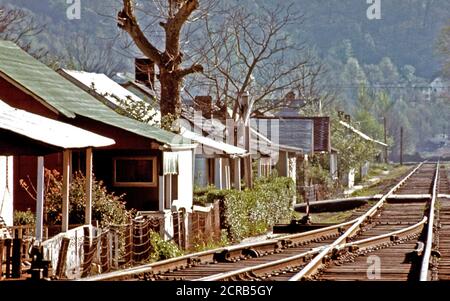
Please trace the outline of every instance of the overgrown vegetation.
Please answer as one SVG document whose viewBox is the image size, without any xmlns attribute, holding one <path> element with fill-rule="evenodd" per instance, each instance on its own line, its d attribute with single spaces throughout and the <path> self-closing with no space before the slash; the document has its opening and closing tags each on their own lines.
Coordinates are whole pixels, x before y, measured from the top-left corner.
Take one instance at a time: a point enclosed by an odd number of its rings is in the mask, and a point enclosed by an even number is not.
<svg viewBox="0 0 450 301">
<path fill-rule="evenodd" d="M 102 181 L 97 181 L 94 177 L 93 184 L 93 192 L 92 219 L 98 221 L 101 226 L 106 226 L 112 224 L 123 224 L 129 221 L 135 214 L 134 210 L 127 210 L 123 199 L 123 195 L 117 196 L 113 193 L 108 192 Z M 45 169 L 45 184 L 44 205 L 45 221 L 47 225 L 59 225 L 62 221 L 62 176 L 58 171 Z M 85 219 L 85 197 L 86 177 L 80 172 L 76 172 L 71 183 L 69 192 L 70 196 L 69 219 L 70 224 L 83 224 Z M 36 199 L 36 191 L 35 187 L 21 179 L 20 184 L 29 194 L 32 198 Z"/>
<path fill-rule="evenodd" d="M 180 249 L 174 242 L 170 241 L 165 241 L 157 232 L 151 232 L 151 243 L 153 252 L 151 256 L 151 261 L 156 261 L 168 259 L 184 255 Z"/>
<path fill-rule="evenodd" d="M 292 214 L 292 201 L 296 193 L 294 182 L 289 178 L 275 177 L 257 179 L 254 184 L 254 189 L 242 191 L 228 190 L 217 190 L 211 187 L 201 191 L 200 196 L 196 198 L 198 203 L 209 203 L 219 199 L 223 207 L 223 214 L 222 218 L 223 226 L 227 230 L 228 238 L 232 241 L 238 241 L 244 238 L 266 233 L 272 227 L 277 223 L 290 221 Z"/>
<path fill-rule="evenodd" d="M 14 211 L 14 215 L 13 220 L 14 226 L 23 226 L 27 225 L 31 226 L 35 224 L 35 216 L 33 212 L 29 209 L 26 211 Z"/>
<path fill-rule="evenodd" d="M 191 251 L 194 252 L 200 252 L 219 248 L 224 247 L 230 245 L 230 242 L 228 238 L 228 234 L 226 230 L 222 230 L 221 235 L 219 240 L 215 240 L 214 238 L 204 239 L 200 238 L 198 239 L 194 239 L 193 244 L 191 247 Z"/>
</svg>

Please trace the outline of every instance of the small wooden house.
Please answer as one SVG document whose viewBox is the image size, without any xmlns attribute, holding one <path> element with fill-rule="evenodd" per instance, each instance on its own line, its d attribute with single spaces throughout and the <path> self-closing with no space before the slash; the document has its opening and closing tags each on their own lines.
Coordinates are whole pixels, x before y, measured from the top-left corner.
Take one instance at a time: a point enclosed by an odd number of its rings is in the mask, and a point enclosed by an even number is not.
<svg viewBox="0 0 450 301">
<path fill-rule="evenodd" d="M 0 155 L 7 156 L 6 165 L 6 178 L 4 190 L 7 194 L 7 198 L 3 198 L 1 216 L 12 227 L 11 221 L 13 217 L 14 201 L 13 193 L 9 186 L 14 184 L 12 177 L 13 162 L 10 157 L 24 155 L 37 157 L 37 182 L 34 186 L 36 190 L 36 226 L 35 237 L 41 242 L 43 231 L 44 185 L 44 156 L 53 153 L 62 153 L 64 158 L 62 193 L 62 231 L 67 232 L 69 224 L 69 191 L 70 181 L 69 172 L 70 168 L 69 155 L 71 150 L 86 151 L 86 177 L 87 181 L 86 190 L 86 202 L 85 221 L 87 225 L 91 224 L 92 218 L 92 148 L 109 146 L 115 144 L 113 140 L 73 126 L 24 111 L 15 109 L 0 101 Z"/>
<path fill-rule="evenodd" d="M 198 146 L 190 140 L 147 124 L 122 116 L 54 71 L 30 56 L 13 43 L 2 41 L 0 45 L 0 98 L 10 105 L 48 118 L 58 120 L 115 140 L 117 144 L 93 152 L 94 172 L 97 179 L 102 180 L 110 191 L 125 195 L 125 199 L 128 207 L 140 210 L 157 212 L 165 222 L 165 228 L 170 236 L 171 209 L 175 200 L 178 207 L 188 211 L 192 209 L 193 189 L 193 167 L 194 149 Z M 29 176 L 35 184 L 36 159 L 25 156 L 19 156 L 14 159 L 14 183 Z M 13 191 L 17 197 L 15 207 L 21 210 L 35 207 L 33 200 L 16 184 Z M 62 170 L 63 157 L 59 154 L 47 156 L 46 161 L 46 168 Z M 84 154 L 73 151 L 71 155 L 72 170 L 84 169 Z"/>
</svg>

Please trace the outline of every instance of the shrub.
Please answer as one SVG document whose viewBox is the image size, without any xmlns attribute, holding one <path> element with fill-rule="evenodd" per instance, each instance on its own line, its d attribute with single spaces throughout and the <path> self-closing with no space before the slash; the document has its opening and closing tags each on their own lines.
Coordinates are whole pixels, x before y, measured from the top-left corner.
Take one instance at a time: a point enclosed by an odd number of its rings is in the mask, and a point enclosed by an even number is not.
<svg viewBox="0 0 450 301">
<path fill-rule="evenodd" d="M 183 253 L 175 243 L 171 241 L 166 241 L 157 233 L 152 231 L 151 236 L 151 243 L 153 252 L 151 258 L 151 259 L 156 261 L 168 259 L 176 257 L 184 255 L 183 254 Z"/>
<path fill-rule="evenodd" d="M 218 240 L 211 238 L 205 240 L 203 237 L 194 239 L 191 249 L 191 251 L 196 252 L 200 252 L 215 249 L 224 247 L 230 245 L 230 243 L 228 239 L 228 234 L 226 230 L 222 230 L 221 232 L 220 239 Z"/>
<path fill-rule="evenodd" d="M 35 216 L 29 209 L 26 211 L 14 211 L 14 215 L 13 219 L 14 225 L 15 226 L 35 225 Z"/>
<path fill-rule="evenodd" d="M 117 196 L 113 193 L 108 192 L 102 181 L 98 181 L 93 179 L 93 193 L 92 216 L 93 220 L 98 220 L 101 226 L 105 226 L 111 224 L 125 224 L 134 214 L 134 210 L 128 211 L 123 200 L 123 195 Z M 49 225 L 59 225 L 62 221 L 62 175 L 57 171 L 45 170 L 45 181 L 46 185 L 45 196 L 44 211 L 46 215 L 46 223 Z M 70 194 L 69 220 L 70 224 L 83 224 L 85 219 L 85 193 L 86 177 L 80 172 L 76 172 L 73 176 L 69 192 Z M 35 191 L 30 191 L 30 187 L 25 181 L 21 180 L 19 184 L 35 199 Z"/>
<path fill-rule="evenodd" d="M 212 202 L 215 200 L 220 200 L 223 206 L 222 211 L 223 226 L 227 229 L 229 238 L 233 241 L 238 241 L 246 237 L 265 233 L 278 222 L 289 221 L 292 217 L 292 200 L 296 193 L 294 182 L 290 178 L 276 177 L 271 177 L 256 180 L 254 185 L 254 189 L 242 191 L 228 190 L 213 190 L 209 192 L 207 196 L 208 202 Z"/>
</svg>

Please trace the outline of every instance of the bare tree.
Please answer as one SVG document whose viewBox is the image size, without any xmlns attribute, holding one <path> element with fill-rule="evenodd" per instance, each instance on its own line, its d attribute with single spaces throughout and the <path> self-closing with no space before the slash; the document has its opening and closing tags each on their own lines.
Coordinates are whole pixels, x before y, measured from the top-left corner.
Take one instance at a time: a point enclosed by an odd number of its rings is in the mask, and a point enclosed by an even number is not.
<svg viewBox="0 0 450 301">
<path fill-rule="evenodd" d="M 244 7 L 238 6 L 220 12 L 214 21 L 209 17 L 204 19 L 206 31 L 206 41 L 198 46 L 196 50 L 205 68 L 204 73 L 208 80 L 207 82 L 199 76 L 199 81 L 191 85 L 191 89 L 203 89 L 215 97 L 216 104 L 220 107 L 226 106 L 233 108 L 233 120 L 240 116 L 240 108 L 238 98 L 243 92 L 249 92 L 251 96 L 252 108 L 252 115 L 259 113 L 264 113 L 285 107 L 293 107 L 300 108 L 320 101 L 324 97 L 320 93 L 321 88 L 318 83 L 319 77 L 325 71 L 320 64 L 313 64 L 309 59 L 303 46 L 297 41 L 293 41 L 288 33 L 290 28 L 301 26 L 303 20 L 303 16 L 293 11 L 291 6 L 286 7 L 280 6 L 272 10 L 262 8 L 262 13 L 247 12 Z"/>
<path fill-rule="evenodd" d="M 437 50 L 440 55 L 441 55 L 443 62 L 443 72 L 445 76 L 450 77 L 450 24 L 447 24 L 442 30 L 439 36 L 437 44 Z"/>
<path fill-rule="evenodd" d="M 38 23 L 34 18 L 29 16 L 26 12 L 20 9 L 10 9 L 0 5 L 0 39 L 11 41 L 19 45 L 23 49 L 38 59 L 42 59 L 49 54 L 44 48 L 33 48 L 30 38 L 39 35 L 44 30 L 44 26 Z"/>
<path fill-rule="evenodd" d="M 70 39 L 73 43 L 68 44 L 66 49 L 63 61 L 65 66 L 67 67 L 88 72 L 103 73 L 110 77 L 125 69 L 127 66 L 122 58 L 118 59 L 113 47 L 114 41 L 105 40 L 104 42 L 97 37 L 94 37 L 87 33 L 74 33 Z"/>
<path fill-rule="evenodd" d="M 123 0 L 123 8 L 118 15 L 118 26 L 129 34 L 134 43 L 144 55 L 154 62 L 159 70 L 159 80 L 161 87 L 160 103 L 161 113 L 163 118 L 168 117 L 175 119 L 181 116 L 181 110 L 182 106 L 180 93 L 183 80 L 186 76 L 203 71 L 203 66 L 194 63 L 187 67 L 184 67 L 185 57 L 181 48 L 182 31 L 184 26 L 189 23 L 195 11 L 199 10 L 200 5 L 199 0 L 153 0 L 153 7 L 157 12 L 157 16 L 153 15 L 151 10 L 147 10 L 142 14 L 149 19 L 160 19 L 159 25 L 163 30 L 163 36 L 161 37 L 153 32 L 151 38 L 145 34 L 146 28 L 142 28 L 137 19 L 136 12 L 136 7 L 133 0 Z M 161 40 L 164 42 L 165 46 L 162 51 L 158 47 Z"/>
</svg>

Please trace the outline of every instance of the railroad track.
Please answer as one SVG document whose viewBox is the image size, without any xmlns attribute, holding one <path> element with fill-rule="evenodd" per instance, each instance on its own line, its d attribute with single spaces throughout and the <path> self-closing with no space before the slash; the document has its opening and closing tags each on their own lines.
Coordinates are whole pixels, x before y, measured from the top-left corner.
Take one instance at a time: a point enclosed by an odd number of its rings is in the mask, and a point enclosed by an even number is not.
<svg viewBox="0 0 450 301">
<path fill-rule="evenodd" d="M 173 259 L 92 277 L 82 280 L 147 280 L 151 281 L 162 280 L 292 280 L 309 278 L 309 274 L 315 274 L 319 268 L 323 269 L 323 263 L 329 262 L 331 258 L 350 258 L 346 247 L 353 252 L 367 252 L 373 248 L 399 245 L 417 238 L 426 224 L 427 219 L 424 215 L 427 196 L 431 194 L 433 183 L 434 164 L 421 164 L 391 190 L 374 206 L 368 212 L 360 212 L 361 216 L 342 224 L 304 233 L 285 236 L 255 244 L 225 248 L 189 255 Z M 403 200 L 410 194 L 421 195 L 421 198 L 414 198 L 410 202 Z"/>
<path fill-rule="evenodd" d="M 432 251 L 434 215 L 440 179 L 438 169 L 439 164 L 424 164 L 400 188 L 395 191 L 395 196 L 386 200 L 380 209 L 375 221 L 385 226 L 381 229 L 385 234 L 374 232 L 375 227 L 366 231 L 362 228 L 356 237 L 349 240 L 360 240 L 346 245 L 339 244 L 333 248 L 334 254 L 331 259 L 327 258 L 315 266 L 307 267 L 289 279 L 293 281 L 309 279 L 310 280 L 342 280 L 346 281 L 353 280 L 361 281 L 368 280 L 385 280 L 410 281 L 429 280 L 430 262 Z"/>
<path fill-rule="evenodd" d="M 435 246 L 439 253 L 432 259 L 433 267 L 431 278 L 431 280 L 450 281 L 450 178 L 449 180 L 450 172 L 443 167 L 441 167 L 441 175 L 439 185 L 439 190 L 440 196 L 438 200 L 438 216 L 437 227 L 434 240 Z"/>
<path fill-rule="evenodd" d="M 273 262 L 264 263 L 260 265 L 206 277 L 199 279 L 206 281 L 231 280 L 272 280 L 277 281 L 315 279 L 323 275 L 323 271 L 333 263 L 338 266 L 343 264 L 347 261 L 353 261 L 356 257 L 387 248 L 404 248 L 406 243 L 414 243 L 410 258 L 417 261 L 420 256 L 420 243 L 417 249 L 414 240 L 419 238 L 424 229 L 428 219 L 425 215 L 427 201 L 425 196 L 432 193 L 436 169 L 434 164 L 421 165 L 383 197 L 374 207 L 356 221 L 346 232 L 330 245 L 321 249 L 317 249 Z M 330 280 L 346 279 L 341 273 L 330 274 Z M 403 196 L 409 197 L 411 193 L 422 196 L 411 200 L 405 200 Z M 367 267 L 362 270 L 363 275 L 367 277 Z M 355 268 L 350 268 L 347 272 L 356 272 Z M 413 191 L 402 187 L 414 187 Z"/>
</svg>

